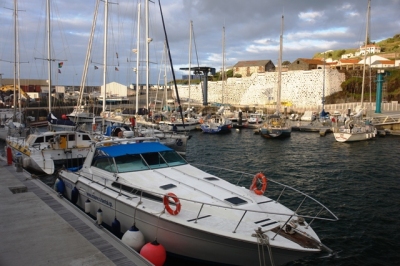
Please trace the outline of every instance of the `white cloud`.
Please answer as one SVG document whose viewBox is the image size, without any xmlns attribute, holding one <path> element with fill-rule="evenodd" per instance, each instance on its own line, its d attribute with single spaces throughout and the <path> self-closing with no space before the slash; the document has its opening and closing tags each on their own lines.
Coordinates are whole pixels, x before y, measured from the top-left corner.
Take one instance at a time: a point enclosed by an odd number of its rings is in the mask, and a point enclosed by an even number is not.
<svg viewBox="0 0 400 266">
<path fill-rule="evenodd" d="M 309 12 L 300 12 L 298 16 L 300 19 L 305 21 L 314 23 L 315 22 L 324 15 L 324 12 L 311 11 Z"/>
</svg>

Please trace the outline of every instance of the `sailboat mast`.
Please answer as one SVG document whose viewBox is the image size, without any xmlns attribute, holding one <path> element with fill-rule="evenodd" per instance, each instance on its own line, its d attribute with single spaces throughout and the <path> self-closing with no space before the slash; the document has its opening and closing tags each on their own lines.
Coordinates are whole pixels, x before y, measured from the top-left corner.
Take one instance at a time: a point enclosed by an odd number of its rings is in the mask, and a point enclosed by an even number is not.
<svg viewBox="0 0 400 266">
<path fill-rule="evenodd" d="M 224 102 L 224 91 L 225 73 L 225 26 L 223 26 L 222 44 L 222 71 L 221 75 L 222 79 L 222 105 Z"/>
<path fill-rule="evenodd" d="M 21 118 L 22 120 L 21 112 L 22 114 L 21 105 L 21 99 L 22 95 L 21 94 L 20 77 L 20 63 L 19 44 L 19 34 L 18 27 L 19 29 L 18 18 L 18 7 L 17 0 L 15 0 L 16 4 L 15 5 L 15 16 L 16 22 L 15 20 L 16 29 L 15 27 L 16 43 L 16 48 L 15 46 L 16 52 L 16 58 L 15 56 L 16 61 L 16 65 L 17 71 L 16 80 L 18 88 L 19 88 L 18 99 L 19 117 L 19 122 L 22 123 Z M 14 85 L 14 90 L 15 88 L 15 83 Z M 14 112 L 14 116 L 15 118 L 15 114 Z M 27 99 L 28 101 L 30 100 L 28 99 Z M 14 95 L 15 97 L 15 92 Z M 15 102 L 14 105 L 15 107 Z"/>
<path fill-rule="evenodd" d="M 88 69 L 89 67 L 89 62 L 93 44 L 93 37 L 95 32 L 96 26 L 97 17 L 98 13 L 98 9 L 100 0 L 97 0 L 95 5 L 95 9 L 93 21 L 87 51 L 84 66 L 83 73 L 80 86 L 80 92 L 78 101 L 77 105 L 79 109 L 82 103 L 84 90 L 84 89 L 86 81 Z"/>
<path fill-rule="evenodd" d="M 151 41 L 149 37 L 149 0 L 146 0 L 145 8 L 146 18 L 146 109 L 149 109 L 149 71 L 150 73 L 149 66 L 149 42 Z"/>
<path fill-rule="evenodd" d="M 361 107 L 363 107 L 363 103 L 365 84 L 366 66 L 366 58 L 368 41 L 369 31 L 369 23 L 370 13 L 371 5 L 370 7 L 371 1 L 372 0 L 368 0 L 367 15 L 366 32 L 364 46 L 364 53 L 363 72 L 362 84 L 361 99 Z"/>
<path fill-rule="evenodd" d="M 141 4 L 139 1 L 138 6 L 138 13 L 137 32 L 137 40 L 136 59 L 136 107 L 135 112 L 136 116 L 138 114 L 139 106 L 139 89 L 140 91 L 139 84 L 139 71 L 140 61 L 139 63 L 140 57 L 140 26 L 141 8 Z"/>
<path fill-rule="evenodd" d="M 194 22 L 190 21 L 190 30 L 189 47 L 189 65 L 188 74 L 189 72 L 188 79 L 189 92 L 188 99 L 189 97 L 188 106 L 189 111 L 190 109 L 190 104 L 191 94 L 190 96 L 191 88 L 191 64 L 192 46 L 192 38 L 193 30 L 192 32 L 193 27 L 193 23 Z M 189 113 L 190 115 L 190 112 Z"/>
<path fill-rule="evenodd" d="M 280 45 L 278 63 L 278 81 L 277 98 L 277 102 L 276 106 L 277 110 L 276 109 L 277 113 L 280 113 L 281 101 L 281 80 L 282 64 L 282 60 L 283 42 L 283 35 L 284 21 L 284 17 L 282 14 L 281 28 L 280 41 Z"/>
<path fill-rule="evenodd" d="M 48 93 L 49 93 L 48 97 L 49 97 L 48 101 L 49 113 L 51 113 L 51 83 L 52 85 L 51 78 L 51 47 L 50 36 L 51 32 L 50 25 L 50 0 L 47 0 L 46 2 L 47 14 L 47 32 L 48 58 Z"/>
<path fill-rule="evenodd" d="M 104 113 L 106 109 L 106 97 L 107 77 L 107 47 L 108 27 L 108 0 L 105 0 L 104 17 L 105 15 L 104 22 L 104 30 L 103 57 L 103 83 L 104 87 L 103 94 L 103 98 L 102 107 Z"/>
<path fill-rule="evenodd" d="M 16 86 L 17 68 L 17 0 L 14 0 L 14 92 L 13 102 L 14 110 L 14 119 L 16 115 Z"/>
</svg>

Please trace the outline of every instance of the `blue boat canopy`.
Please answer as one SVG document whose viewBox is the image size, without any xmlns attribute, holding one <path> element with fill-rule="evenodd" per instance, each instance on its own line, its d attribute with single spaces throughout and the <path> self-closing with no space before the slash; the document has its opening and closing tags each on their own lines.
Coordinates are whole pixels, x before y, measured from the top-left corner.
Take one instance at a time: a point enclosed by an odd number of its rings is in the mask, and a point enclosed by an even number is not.
<svg viewBox="0 0 400 266">
<path fill-rule="evenodd" d="M 143 143 L 133 143 L 117 145 L 101 147 L 97 148 L 112 157 L 116 157 L 129 154 L 139 154 L 155 152 L 172 151 L 172 149 L 157 142 L 147 142 Z"/>
</svg>

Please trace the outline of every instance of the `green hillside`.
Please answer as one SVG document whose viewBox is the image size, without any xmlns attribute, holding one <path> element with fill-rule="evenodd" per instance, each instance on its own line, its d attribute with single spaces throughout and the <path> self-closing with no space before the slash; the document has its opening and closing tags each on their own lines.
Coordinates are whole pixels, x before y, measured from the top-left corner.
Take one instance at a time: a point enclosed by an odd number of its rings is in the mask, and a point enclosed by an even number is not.
<svg viewBox="0 0 400 266">
<path fill-rule="evenodd" d="M 379 42 L 370 42 L 377 45 L 381 47 L 381 53 L 378 55 L 385 55 L 385 54 L 389 55 L 389 59 L 395 59 L 390 57 L 395 53 L 400 53 L 400 34 L 396 34 L 391 38 L 386 39 Z M 326 58 L 333 58 L 331 59 L 336 60 L 340 59 L 343 54 L 354 53 L 359 49 L 357 48 L 351 48 L 347 49 L 335 50 L 326 54 Z M 324 55 L 320 53 L 316 53 L 313 57 L 314 58 L 323 58 Z"/>
</svg>

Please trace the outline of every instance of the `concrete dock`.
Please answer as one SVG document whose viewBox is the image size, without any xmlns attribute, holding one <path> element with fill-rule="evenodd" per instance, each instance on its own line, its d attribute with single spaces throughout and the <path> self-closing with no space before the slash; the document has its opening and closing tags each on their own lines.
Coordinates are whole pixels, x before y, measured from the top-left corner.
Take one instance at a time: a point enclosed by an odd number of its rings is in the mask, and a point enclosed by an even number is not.
<svg viewBox="0 0 400 266">
<path fill-rule="evenodd" d="M 132 249 L 128 247 L 104 228 L 97 226 L 95 222 L 65 199 L 58 197 L 57 193 L 39 180 L 32 178 L 30 174 L 24 171 L 18 173 L 14 165 L 8 165 L 4 160 L 0 160 L 0 222 L 0 264 L 9 266 L 18 265 L 119 265 L 135 265 L 142 266 L 151 264 Z"/>
</svg>

